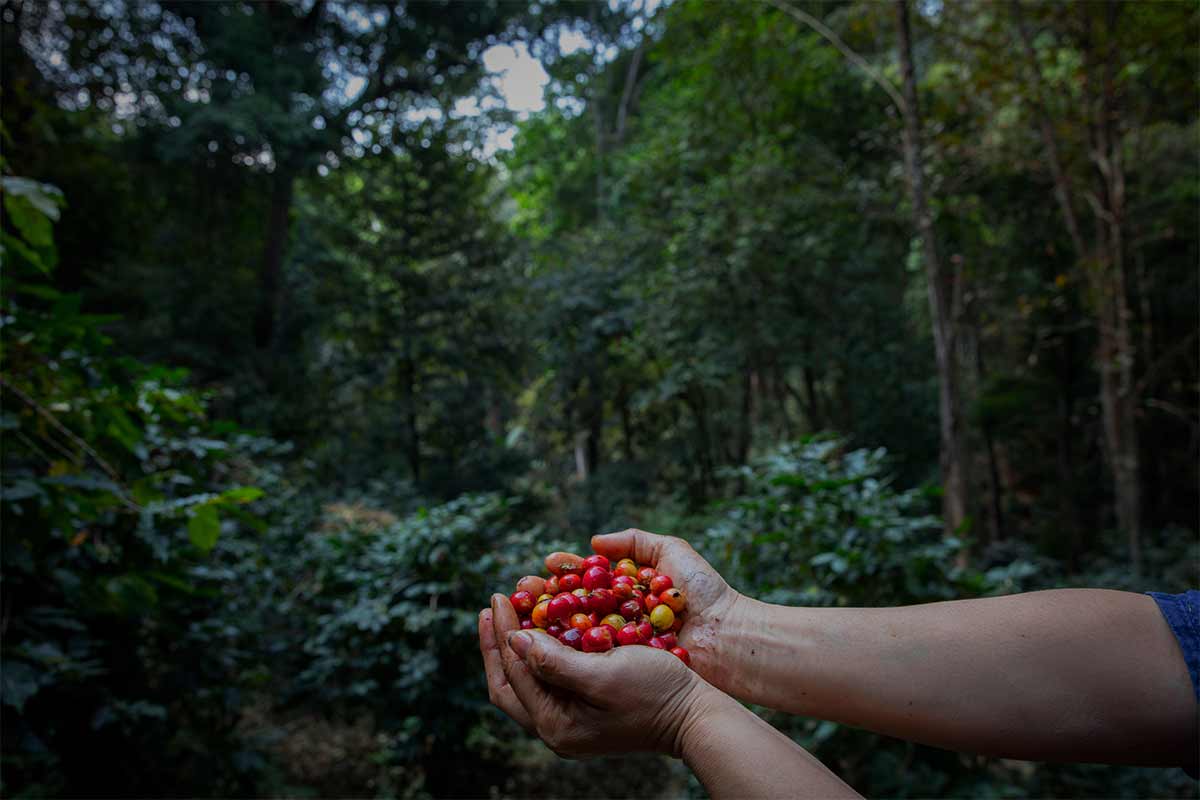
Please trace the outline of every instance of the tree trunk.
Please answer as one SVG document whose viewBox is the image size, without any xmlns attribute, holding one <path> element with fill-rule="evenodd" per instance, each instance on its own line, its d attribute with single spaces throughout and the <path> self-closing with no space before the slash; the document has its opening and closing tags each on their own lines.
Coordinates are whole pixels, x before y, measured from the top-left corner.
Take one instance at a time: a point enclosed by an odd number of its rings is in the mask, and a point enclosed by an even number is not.
<svg viewBox="0 0 1200 800">
<path fill-rule="evenodd" d="M 1103 184 L 1106 208 L 1096 209 L 1106 253 L 1101 262 L 1100 301 L 1102 308 L 1100 355 L 1102 402 L 1105 432 L 1113 471 L 1118 526 L 1128 537 L 1130 563 L 1135 576 L 1141 571 L 1141 506 L 1139 446 L 1136 424 L 1138 400 L 1134 377 L 1135 355 L 1130 328 L 1131 310 L 1129 305 L 1124 253 L 1125 180 L 1119 119 L 1115 95 L 1116 57 L 1114 41 L 1120 9 L 1115 4 L 1105 8 L 1107 35 L 1099 122 L 1096 127 L 1099 140 L 1092 153 Z"/>
<path fill-rule="evenodd" d="M 921 124 L 915 70 L 913 62 L 907 0 L 896 0 L 899 57 L 901 66 L 905 104 L 903 146 L 914 217 L 921 241 L 926 270 L 929 300 L 939 381 L 940 463 L 943 485 L 944 530 L 948 536 L 960 531 L 968 516 L 967 444 L 962 420 L 957 345 L 952 304 L 952 279 L 943 269 L 938 251 L 933 219 L 927 201 L 922 153 Z"/>
<path fill-rule="evenodd" d="M 989 511 L 989 540 L 994 543 L 1004 537 L 1004 525 L 1002 507 L 1001 486 L 997 464 L 994 442 L 994 436 L 991 424 L 985 421 L 981 426 L 987 457 L 988 469 Z M 981 343 L 982 334 L 977 321 L 973 314 L 972 345 L 974 350 L 976 374 L 975 379 L 976 386 L 982 386 L 986 375 L 986 368 Z"/>
<path fill-rule="evenodd" d="M 753 434 L 753 371 L 747 368 L 743 375 L 742 397 L 738 444 L 734 462 L 739 465 L 747 463 L 751 446 Z"/>
<path fill-rule="evenodd" d="M 289 217 L 293 194 L 294 176 L 280 166 L 272 176 L 270 202 L 267 220 L 266 239 L 260 273 L 258 305 L 254 325 L 255 344 L 261 352 L 275 345 L 276 331 L 283 296 L 283 265 L 289 234 Z"/>
<path fill-rule="evenodd" d="M 807 402 L 806 409 L 806 414 L 809 418 L 809 423 L 811 430 L 818 431 L 822 429 L 823 425 L 820 412 L 819 397 L 816 388 L 816 381 L 813 369 L 807 363 L 802 370 Z"/>
<path fill-rule="evenodd" d="M 421 443 L 417 416 L 416 377 L 416 367 L 413 356 L 411 335 L 406 335 L 405 340 L 404 376 L 406 401 L 405 416 L 407 456 L 414 483 L 420 483 L 422 472 Z"/>
</svg>

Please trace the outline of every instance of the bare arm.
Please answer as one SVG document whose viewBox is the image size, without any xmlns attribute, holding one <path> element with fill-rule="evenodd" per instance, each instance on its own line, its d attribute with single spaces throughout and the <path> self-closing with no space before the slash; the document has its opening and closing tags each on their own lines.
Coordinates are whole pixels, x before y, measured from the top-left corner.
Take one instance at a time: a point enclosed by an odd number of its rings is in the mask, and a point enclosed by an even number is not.
<svg viewBox="0 0 1200 800">
<path fill-rule="evenodd" d="M 818 609 L 771 606 L 741 596 L 729 611 L 706 665 L 705 676 L 738 698 L 791 712 L 828 719 L 935 746 L 1012 758 L 1178 766 L 1194 759 L 1198 744 L 1197 703 L 1178 644 L 1151 597 L 1126 592 L 1076 589 L 882 609 Z"/>
<path fill-rule="evenodd" d="M 814 757 L 760 718 L 727 696 L 708 686 L 708 695 L 702 698 L 684 726 L 680 737 L 682 758 L 699 779 L 713 800 L 753 798 L 826 798 L 861 797 L 853 789 L 843 782 Z"/>
</svg>

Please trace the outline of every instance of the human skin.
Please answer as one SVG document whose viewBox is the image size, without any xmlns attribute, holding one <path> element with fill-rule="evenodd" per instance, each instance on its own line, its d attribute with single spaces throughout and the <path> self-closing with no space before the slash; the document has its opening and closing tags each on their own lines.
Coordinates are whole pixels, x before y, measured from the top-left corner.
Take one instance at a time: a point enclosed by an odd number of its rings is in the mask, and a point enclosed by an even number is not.
<svg viewBox="0 0 1200 800">
<path fill-rule="evenodd" d="M 546 635 L 519 630 L 518 618 L 507 597 L 497 594 L 479 619 L 479 637 L 492 702 L 563 757 L 579 758 L 614 752 L 645 751 L 670 754 L 685 760 L 713 798 L 792 797 L 859 797 L 855 792 L 804 750 L 688 668 L 673 655 L 650 647 L 627 646 L 600 653 L 581 653 Z"/>
<path fill-rule="evenodd" d="M 827 719 L 946 749 L 1019 759 L 1175 766 L 1193 762 L 1199 745 L 1197 703 L 1179 646 L 1153 600 L 1145 595 L 1107 590 L 1071 589 L 892 608 L 798 608 L 765 604 L 737 593 L 684 540 L 635 530 L 593 537 L 593 550 L 612 559 L 629 556 L 672 576 L 688 597 L 688 619 L 679 640 L 691 653 L 692 666 L 706 681 L 737 699 L 793 713 Z"/>
</svg>

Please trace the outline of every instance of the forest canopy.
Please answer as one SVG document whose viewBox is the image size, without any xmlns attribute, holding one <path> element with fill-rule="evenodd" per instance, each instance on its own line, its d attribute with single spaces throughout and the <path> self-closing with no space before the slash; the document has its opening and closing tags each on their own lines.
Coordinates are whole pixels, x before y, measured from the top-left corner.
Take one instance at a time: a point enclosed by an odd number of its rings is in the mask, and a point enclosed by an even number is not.
<svg viewBox="0 0 1200 800">
<path fill-rule="evenodd" d="M 556 796 L 563 781 L 589 781 L 605 796 L 703 796 L 681 765 L 652 757 L 564 763 L 489 706 L 474 639 L 476 610 L 557 547 L 580 551 L 590 535 L 630 526 L 686 537 L 741 591 L 792 605 L 886 606 L 1072 585 L 1177 592 L 1194 585 L 1200 564 L 1200 164 L 1197 160 L 1200 9 L 1194 3 L 868 2 L 532 1 L 268 2 L 0 0 L 0 280 L 0 524 L 3 744 L 0 791 L 7 796 Z M 1037 765 L 956 755 L 829 723 L 761 712 L 868 796 L 1196 796 L 1196 783 L 1181 773 L 1120 767 Z M 522 58 L 543 84 L 535 107 L 515 107 L 490 57 Z"/>
</svg>

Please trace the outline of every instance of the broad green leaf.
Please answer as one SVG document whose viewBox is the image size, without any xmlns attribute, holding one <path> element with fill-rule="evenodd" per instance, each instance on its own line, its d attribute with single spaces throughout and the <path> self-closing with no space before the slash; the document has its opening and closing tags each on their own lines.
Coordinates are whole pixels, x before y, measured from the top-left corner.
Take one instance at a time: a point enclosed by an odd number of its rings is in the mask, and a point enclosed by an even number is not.
<svg viewBox="0 0 1200 800">
<path fill-rule="evenodd" d="M 220 533 L 220 520 L 216 506 L 208 504 L 197 507 L 188 523 L 188 535 L 191 542 L 205 553 L 210 552 L 218 540 Z"/>
<path fill-rule="evenodd" d="M 250 486 L 246 486 L 226 490 L 219 495 L 219 499 L 223 501 L 241 504 L 250 503 L 262 497 L 265 493 L 261 488 Z"/>
<path fill-rule="evenodd" d="M 59 220 L 59 207 L 65 204 L 62 191 L 51 184 L 38 182 L 27 178 L 15 176 L 2 176 L 0 180 L 0 185 L 6 197 L 10 196 L 24 199 L 28 202 L 38 211 L 50 220 L 55 221 Z"/>
</svg>

